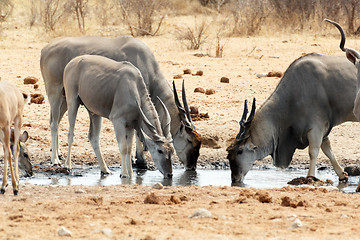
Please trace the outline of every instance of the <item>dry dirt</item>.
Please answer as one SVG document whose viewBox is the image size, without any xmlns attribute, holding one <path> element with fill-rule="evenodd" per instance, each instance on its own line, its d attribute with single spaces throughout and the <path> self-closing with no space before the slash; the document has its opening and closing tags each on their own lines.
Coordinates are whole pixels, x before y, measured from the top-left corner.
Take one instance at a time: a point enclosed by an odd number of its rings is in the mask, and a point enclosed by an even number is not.
<svg viewBox="0 0 360 240">
<path fill-rule="evenodd" d="M 236 187 L 199 187 L 195 186 L 179 187 L 166 187 L 159 190 L 138 185 L 94 186 L 40 186 L 21 183 L 19 196 L 12 196 L 11 185 L 5 195 L 0 196 L 0 239 L 48 239 L 65 238 L 58 236 L 58 229 L 63 226 L 70 230 L 74 239 L 298 239 L 359 239 L 360 227 L 359 198 L 357 194 L 346 194 L 321 188 L 286 187 L 281 189 L 244 189 Z M 168 33 L 160 36 L 142 39 L 153 51 L 170 84 L 174 76 L 181 74 L 181 78 L 174 80 L 179 89 L 184 78 L 190 106 L 197 106 L 200 113 L 208 114 L 209 118 L 195 122 L 198 130 L 205 140 L 200 152 L 199 167 L 217 162 L 226 166 L 226 148 L 237 133 L 244 100 L 256 97 L 259 107 L 271 93 L 279 81 L 278 77 L 256 78 L 257 73 L 284 72 L 290 63 L 306 53 L 315 52 L 332 55 L 343 55 L 338 46 L 338 36 L 318 36 L 314 34 L 290 35 L 281 34 L 252 37 L 224 38 L 224 58 L 208 57 L 209 50 L 205 48 L 196 51 L 186 50 L 173 34 Z M 29 29 L 19 23 L 8 26 L 0 43 L 0 75 L 2 80 L 9 80 L 26 92 L 45 95 L 44 104 L 31 104 L 24 111 L 24 129 L 30 133 L 30 139 L 27 143 L 33 163 L 48 165 L 50 156 L 49 107 L 39 67 L 40 51 L 51 39 L 38 29 Z M 360 132 L 359 123 L 346 123 L 334 128 L 330 135 L 334 152 L 342 166 L 356 164 L 360 156 L 359 143 L 356 139 Z M 87 139 L 88 121 L 87 113 L 82 108 L 76 123 L 73 162 L 78 165 L 96 165 L 95 156 Z M 119 155 L 111 123 L 104 119 L 101 142 L 102 151 L 108 165 L 120 164 Z M 67 116 L 65 115 L 60 127 L 59 139 L 61 152 L 65 153 L 67 148 Z M 295 153 L 292 166 L 306 167 L 308 163 L 307 149 Z M 200 207 L 211 212 L 211 218 L 188 218 Z M 23 84 L 23 79 L 28 76 L 40 79 L 37 86 Z M 321 152 L 317 166 L 328 166 L 329 162 Z M 347 45 L 360 50 L 359 41 L 349 38 Z M 193 91 L 198 87 L 215 92 L 210 95 Z M 192 72 L 203 71 L 202 76 L 182 73 L 187 68 Z M 268 157 L 257 165 L 270 165 L 272 160 Z M 227 76 L 229 83 L 219 81 Z"/>
</svg>

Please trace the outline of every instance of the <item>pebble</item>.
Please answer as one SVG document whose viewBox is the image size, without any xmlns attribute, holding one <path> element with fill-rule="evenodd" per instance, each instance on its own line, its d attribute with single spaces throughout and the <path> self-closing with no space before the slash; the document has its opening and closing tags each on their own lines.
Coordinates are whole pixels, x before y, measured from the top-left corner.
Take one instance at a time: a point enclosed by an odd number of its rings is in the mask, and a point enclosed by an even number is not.
<svg viewBox="0 0 360 240">
<path fill-rule="evenodd" d="M 71 238 L 72 234 L 71 231 L 66 228 L 63 226 L 61 226 L 58 230 L 58 235 L 61 236 L 70 236 Z"/>
<path fill-rule="evenodd" d="M 88 193 L 83 189 L 76 189 L 75 192 L 77 194 L 83 194 Z"/>
<path fill-rule="evenodd" d="M 211 212 L 206 209 L 202 208 L 198 208 L 200 209 L 195 210 L 193 214 L 187 217 L 192 218 L 211 218 L 212 216 Z"/>
<path fill-rule="evenodd" d="M 263 77 L 267 77 L 268 73 L 259 73 L 255 75 L 259 78 Z"/>
<path fill-rule="evenodd" d="M 321 186 L 318 188 L 323 188 L 330 192 L 331 191 L 340 191 L 339 188 L 338 188 L 334 186 Z"/>
<path fill-rule="evenodd" d="M 108 228 L 103 228 L 105 229 L 101 229 L 101 232 L 105 235 L 109 237 L 111 237 L 113 234 L 112 230 Z"/>
<path fill-rule="evenodd" d="M 163 185 L 160 183 L 155 183 L 152 187 L 153 189 L 157 189 L 158 190 L 163 189 Z"/>
<path fill-rule="evenodd" d="M 298 219 L 295 219 L 295 220 L 292 224 L 290 228 L 293 229 L 299 228 L 303 226 L 302 221 L 301 223 L 300 219 L 296 218 Z"/>
<path fill-rule="evenodd" d="M 293 220 L 297 219 L 297 215 L 295 214 L 290 214 L 292 215 L 288 215 L 287 218 L 287 219 L 292 220 Z"/>
</svg>

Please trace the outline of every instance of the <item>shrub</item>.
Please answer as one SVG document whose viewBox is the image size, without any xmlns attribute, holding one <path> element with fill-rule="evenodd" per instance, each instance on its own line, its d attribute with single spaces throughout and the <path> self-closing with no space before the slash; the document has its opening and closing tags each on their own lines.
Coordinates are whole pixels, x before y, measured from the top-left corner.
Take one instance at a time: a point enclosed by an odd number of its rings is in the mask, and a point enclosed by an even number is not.
<svg viewBox="0 0 360 240">
<path fill-rule="evenodd" d="M 207 38 L 206 29 L 207 31 L 207 25 L 204 19 L 200 25 L 197 24 L 196 18 L 194 28 L 190 28 L 189 26 L 185 29 L 177 29 L 176 36 L 177 34 L 177 39 L 182 41 L 184 40 L 188 43 L 187 48 L 196 50 L 200 48 L 200 46 L 204 43 Z"/>
<path fill-rule="evenodd" d="M 123 20 L 127 25 L 132 36 L 140 36 L 149 35 L 153 36 L 157 34 L 165 17 L 165 15 L 160 11 L 165 8 L 166 0 L 119 0 L 119 4 Z"/>
</svg>

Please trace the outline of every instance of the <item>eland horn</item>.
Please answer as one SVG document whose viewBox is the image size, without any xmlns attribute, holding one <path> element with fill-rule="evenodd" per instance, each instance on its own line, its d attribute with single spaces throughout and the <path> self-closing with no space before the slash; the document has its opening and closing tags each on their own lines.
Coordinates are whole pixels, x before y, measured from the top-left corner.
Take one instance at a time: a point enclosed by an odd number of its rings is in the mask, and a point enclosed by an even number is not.
<svg viewBox="0 0 360 240">
<path fill-rule="evenodd" d="M 345 44 L 345 41 L 346 39 L 344 31 L 340 25 L 338 23 L 328 19 L 326 19 L 324 20 L 334 25 L 340 32 L 341 36 L 340 49 L 345 52 L 346 50 L 345 46 L 344 48 Z"/>
<path fill-rule="evenodd" d="M 241 134 L 244 130 L 244 124 L 248 113 L 247 100 L 245 100 L 244 103 L 244 108 L 242 117 L 240 121 L 239 122 L 240 128 L 239 132 L 236 137 L 236 139 L 240 139 L 239 138 Z"/>
<path fill-rule="evenodd" d="M 140 113 L 143 120 L 143 121 L 149 130 L 154 133 L 157 134 L 157 131 L 155 127 L 148 119 L 142 110 L 138 102 L 137 101 L 137 105 Z"/>
<path fill-rule="evenodd" d="M 157 96 L 157 98 L 160 102 L 165 114 L 165 125 L 163 129 L 163 132 L 165 136 L 167 139 L 171 138 L 170 130 L 171 118 L 170 114 L 166 106 L 161 99 Z"/>
<path fill-rule="evenodd" d="M 186 115 L 188 120 L 192 126 L 193 129 L 196 129 L 194 124 L 191 118 L 190 109 L 188 105 L 188 104 L 186 96 L 185 88 L 184 84 L 184 80 L 183 79 L 182 86 L 182 98 L 183 102 Z"/>
</svg>

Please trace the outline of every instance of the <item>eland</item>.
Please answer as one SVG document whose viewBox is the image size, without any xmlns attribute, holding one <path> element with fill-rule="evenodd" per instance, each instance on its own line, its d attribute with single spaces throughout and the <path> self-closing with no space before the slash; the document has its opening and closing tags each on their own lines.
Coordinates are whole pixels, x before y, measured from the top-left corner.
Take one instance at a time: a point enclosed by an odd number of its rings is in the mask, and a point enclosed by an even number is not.
<svg viewBox="0 0 360 240">
<path fill-rule="evenodd" d="M 136 130 L 137 135 L 148 149 L 156 166 L 164 176 L 164 178 L 172 178 L 172 165 L 171 158 L 174 151 L 172 144 L 170 129 L 171 118 L 164 103 L 158 98 L 166 117 L 162 120 L 165 124 L 161 125 L 158 115 L 140 72 L 134 65 L 129 62 L 117 62 L 105 57 L 94 55 L 83 55 L 75 58 L 68 63 L 64 70 L 64 86 L 67 103 L 69 124 L 68 143 L 68 153 L 65 166 L 71 170 L 71 147 L 73 142 L 75 122 L 78 109 L 80 105 L 84 105 L 89 112 L 90 122 L 90 126 L 88 138 L 94 150 L 100 166 L 102 170 L 108 171 L 105 163 L 101 155 L 99 144 L 99 138 L 101 127 L 101 121 L 102 117 L 108 118 L 113 124 L 121 156 L 121 177 L 132 177 L 131 153 L 134 130 Z"/>
<path fill-rule="evenodd" d="M 28 175 L 32 174 L 31 168 L 31 164 L 29 161 L 27 153 L 26 155 L 19 142 L 25 142 L 27 138 L 27 132 L 25 132 L 20 136 L 23 114 L 24 105 L 30 102 L 30 96 L 22 93 L 17 87 L 7 81 L 0 82 L 0 140 L 3 144 L 4 156 L 4 167 L 2 184 L 0 192 L 4 195 L 7 184 L 8 165 L 10 169 L 12 185 L 14 195 L 17 195 L 19 190 L 19 175 L 18 171 L 19 159 L 20 157 L 20 167 L 25 169 Z M 12 156 L 13 154 L 14 164 L 14 168 L 12 164 Z M 14 128 L 10 129 L 12 124 L 14 124 Z"/>
<path fill-rule="evenodd" d="M 348 175 L 336 160 L 331 148 L 330 141 L 328 136 L 333 127 L 347 121 L 357 121 L 352 110 L 354 106 L 355 92 L 357 82 L 356 77 L 357 72 L 355 67 L 344 57 L 329 56 L 313 53 L 301 57 L 293 62 L 288 68 L 274 91 L 255 113 L 255 98 L 249 118 L 247 118 L 247 105 L 245 100 L 244 111 L 240 123 L 240 130 L 235 140 L 227 149 L 230 164 L 232 183 L 242 182 L 255 161 L 271 155 L 275 166 L 284 168 L 290 165 L 295 149 L 303 149 L 307 147 L 310 159 L 310 164 L 307 176 L 315 176 L 316 161 L 320 148 L 330 160 L 340 181 L 347 181 Z"/>
<path fill-rule="evenodd" d="M 337 23 L 328 19 L 324 20 L 332 24 L 337 27 L 340 32 L 341 35 L 340 48 L 343 52 L 345 52 L 347 59 L 356 67 L 357 71 L 357 79 L 356 92 L 356 96 L 354 99 L 354 105 L 353 112 L 358 121 L 360 121 L 360 91 L 359 93 L 360 87 L 360 53 L 353 49 L 344 47 L 346 39 L 345 34 L 341 26 Z M 360 192 L 360 179 L 357 187 L 355 192 Z"/>
</svg>

